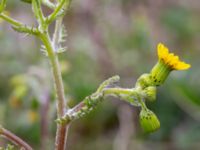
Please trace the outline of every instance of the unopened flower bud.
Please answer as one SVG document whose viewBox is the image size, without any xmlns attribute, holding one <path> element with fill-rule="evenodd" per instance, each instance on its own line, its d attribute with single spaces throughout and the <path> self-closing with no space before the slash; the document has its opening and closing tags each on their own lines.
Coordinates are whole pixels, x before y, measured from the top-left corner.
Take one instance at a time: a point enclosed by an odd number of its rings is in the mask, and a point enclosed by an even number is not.
<svg viewBox="0 0 200 150">
<path fill-rule="evenodd" d="M 140 124 L 144 131 L 145 132 L 149 133 L 152 132 L 153 132 L 160 128 L 160 123 L 157 117 L 152 111 L 147 109 L 147 108 L 144 109 L 143 107 L 142 109 L 139 116 L 140 118 Z"/>
<path fill-rule="evenodd" d="M 156 87 L 154 86 L 150 86 L 144 89 L 144 90 L 146 97 L 147 100 L 152 102 L 156 100 Z"/>
<path fill-rule="evenodd" d="M 146 88 L 147 87 L 151 85 L 152 85 L 151 75 L 149 74 L 145 74 L 141 75 L 139 79 L 138 79 L 136 83 L 136 87 Z"/>
</svg>

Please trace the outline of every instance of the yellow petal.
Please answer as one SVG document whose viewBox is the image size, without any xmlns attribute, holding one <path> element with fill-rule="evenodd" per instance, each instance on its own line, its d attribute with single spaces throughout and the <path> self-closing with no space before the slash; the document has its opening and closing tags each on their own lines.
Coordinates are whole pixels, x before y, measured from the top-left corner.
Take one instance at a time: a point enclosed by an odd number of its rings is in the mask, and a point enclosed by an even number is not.
<svg viewBox="0 0 200 150">
<path fill-rule="evenodd" d="M 179 59 L 179 57 L 178 56 L 174 56 L 170 63 L 170 64 L 172 67 L 174 69 L 176 65 L 180 62 Z"/>
<path fill-rule="evenodd" d="M 162 48 L 163 46 L 160 42 L 157 46 L 157 49 L 158 57 L 161 59 L 163 55 L 162 51 L 163 53 Z"/>
<path fill-rule="evenodd" d="M 167 57 L 169 52 L 167 47 L 166 47 L 161 43 L 160 42 L 157 46 L 157 50 L 159 59 L 165 59 Z"/>
<path fill-rule="evenodd" d="M 180 62 L 179 61 L 179 57 L 178 56 L 174 56 L 172 60 L 170 60 L 174 63 Z"/>
<path fill-rule="evenodd" d="M 188 64 L 179 60 L 179 57 L 174 55 L 173 53 L 169 53 L 169 50 L 168 49 L 164 44 L 160 43 L 157 46 L 157 51 L 159 59 L 162 59 L 165 64 L 173 70 L 185 70 L 191 67 L 190 64 Z"/>
<path fill-rule="evenodd" d="M 179 62 L 174 68 L 174 69 L 179 70 L 185 70 L 190 68 L 191 66 L 191 65 L 184 62 Z"/>
<path fill-rule="evenodd" d="M 165 62 L 165 63 L 170 64 L 171 64 L 172 59 L 173 61 L 174 55 L 175 54 L 171 53 L 166 57 Z"/>
<path fill-rule="evenodd" d="M 164 58 L 168 57 L 169 53 L 169 52 L 168 48 L 163 45 L 164 46 L 163 51 Z"/>
</svg>

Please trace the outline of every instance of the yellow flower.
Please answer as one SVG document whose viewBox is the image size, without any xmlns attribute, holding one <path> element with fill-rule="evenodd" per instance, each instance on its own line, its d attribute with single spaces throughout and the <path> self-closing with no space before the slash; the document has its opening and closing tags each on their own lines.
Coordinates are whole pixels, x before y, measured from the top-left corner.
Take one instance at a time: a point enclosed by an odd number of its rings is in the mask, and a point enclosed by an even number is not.
<svg viewBox="0 0 200 150">
<path fill-rule="evenodd" d="M 159 85 L 163 84 L 166 79 L 171 71 L 176 70 L 185 70 L 190 68 L 191 67 L 190 64 L 188 64 L 180 60 L 178 56 L 174 55 L 173 53 L 169 53 L 169 52 L 168 48 L 163 45 L 164 44 L 159 43 L 157 47 L 158 57 L 159 58 L 158 62 L 153 68 L 151 71 L 151 79 L 153 83 L 153 85 L 159 86 Z"/>
<path fill-rule="evenodd" d="M 166 47 L 161 43 L 159 43 L 157 47 L 158 55 L 159 59 L 163 61 L 164 61 L 164 63 L 168 65 L 172 70 L 185 70 L 190 68 L 191 67 L 190 64 L 188 64 L 184 62 L 179 60 L 179 57 L 173 54 L 174 53 L 169 53 L 169 51 L 167 47 Z"/>
</svg>

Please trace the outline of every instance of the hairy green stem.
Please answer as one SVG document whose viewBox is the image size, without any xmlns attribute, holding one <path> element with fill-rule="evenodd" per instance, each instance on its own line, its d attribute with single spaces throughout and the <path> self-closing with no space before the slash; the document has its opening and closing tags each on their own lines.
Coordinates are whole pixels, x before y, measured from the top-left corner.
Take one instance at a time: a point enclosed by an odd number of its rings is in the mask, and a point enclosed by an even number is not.
<svg viewBox="0 0 200 150">
<path fill-rule="evenodd" d="M 68 134 L 69 122 L 64 123 L 66 124 L 58 124 L 57 129 L 55 143 L 56 150 L 65 150 L 66 148 L 67 136 Z M 61 16 L 56 20 L 55 25 L 55 29 L 54 31 L 52 45 L 54 49 L 54 52 L 57 52 L 57 50 L 59 47 L 59 41 L 61 34 L 63 20 L 63 16 Z M 62 8 L 66 0 L 59 0 L 59 3 L 57 7 L 49 18 L 49 21 L 47 18 L 47 22 L 50 23 L 54 20 L 57 15 Z M 64 106 L 64 109 L 68 109 L 68 106 Z M 62 115 L 63 116 L 65 112 L 65 110 Z M 60 108 L 58 107 L 58 109 L 62 109 Z M 58 118 L 60 118 L 59 116 Z"/>
<path fill-rule="evenodd" d="M 50 62 L 52 67 L 52 71 L 54 79 L 55 87 L 57 95 L 57 114 L 58 118 L 64 115 L 66 107 L 65 106 L 65 98 L 63 82 L 61 74 L 60 67 L 57 54 L 55 52 L 54 47 L 51 40 L 50 39 L 49 35 L 46 33 L 40 35 L 41 39 L 43 42 L 47 50 Z M 56 150 L 63 150 L 65 149 L 66 137 L 66 132 L 68 127 L 65 125 L 58 125 L 57 127 L 56 140 L 55 144 Z"/>
<path fill-rule="evenodd" d="M 66 0 L 61 0 L 57 7 L 55 9 L 53 13 L 47 18 L 46 22 L 49 24 L 56 19 L 57 16 L 62 9 L 66 1 Z M 59 20 L 58 18 L 56 21 Z M 70 0 L 67 0 L 68 1 Z M 62 18 L 62 17 L 61 16 L 61 18 Z"/>
<path fill-rule="evenodd" d="M 105 96 L 110 95 L 119 95 L 120 94 L 131 95 L 131 94 L 133 91 L 133 89 L 118 88 L 106 88 L 108 89 L 104 89 L 103 92 Z"/>
<path fill-rule="evenodd" d="M 58 101 L 57 102 L 57 114 L 58 118 L 59 118 L 64 115 L 67 108 L 65 105 L 66 102 L 65 101 L 64 88 L 61 74 L 59 62 L 57 54 L 57 50 L 59 46 L 59 42 L 60 34 L 62 26 L 63 17 L 61 16 L 58 18 L 57 19 L 55 25 L 55 30 L 53 36 L 53 40 L 51 41 L 49 36 L 48 33 L 40 34 L 42 35 L 41 38 L 47 50 L 48 55 L 51 63 L 53 75 L 54 76 L 55 86 Z M 58 124 L 57 127 L 56 137 L 55 144 L 55 149 L 58 150 L 65 150 L 66 144 L 66 137 L 69 125 L 70 124 Z M 60 12 L 64 5 L 66 1 L 67 0 L 60 0 L 58 4 L 54 11 L 47 19 L 45 23 L 47 25 L 51 23 L 51 22 L 55 20 L 59 12 Z"/>
<path fill-rule="evenodd" d="M 11 24 L 13 29 L 18 32 L 23 33 L 31 34 L 36 35 L 40 34 L 39 33 L 39 30 L 37 28 L 28 26 L 10 17 L 3 13 L 1 13 L 0 16 L 0 18 L 4 19 L 5 21 Z"/>
</svg>

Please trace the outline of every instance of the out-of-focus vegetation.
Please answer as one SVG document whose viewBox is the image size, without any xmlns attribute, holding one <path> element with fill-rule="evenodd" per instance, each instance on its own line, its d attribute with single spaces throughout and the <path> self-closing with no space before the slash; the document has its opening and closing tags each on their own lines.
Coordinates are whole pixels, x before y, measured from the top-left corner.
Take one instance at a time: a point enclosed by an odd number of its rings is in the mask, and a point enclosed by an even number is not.
<svg viewBox="0 0 200 150">
<path fill-rule="evenodd" d="M 157 114 L 161 122 L 161 129 L 150 135 L 144 135 L 138 126 L 137 109 L 130 106 L 124 102 L 120 102 L 113 99 L 109 99 L 102 104 L 92 113 L 85 118 L 74 122 L 68 136 L 69 140 L 68 147 L 72 150 L 91 150 L 96 149 L 111 150 L 109 149 L 120 150 L 130 149 L 143 150 L 149 149 L 156 150 L 180 149 L 184 150 L 191 149 L 200 149 L 200 89 L 199 71 L 200 41 L 199 33 L 200 29 L 200 18 L 199 20 L 200 3 L 198 0 L 186 1 L 174 1 L 170 0 L 160 1 L 156 0 L 152 1 L 126 0 L 104 0 L 100 1 L 90 0 L 77 0 L 72 2 L 72 6 L 64 20 L 68 30 L 67 52 L 60 56 L 64 81 L 66 88 L 66 95 L 69 101 L 69 105 L 73 106 L 79 102 L 86 96 L 95 91 L 99 83 L 110 76 L 116 74 L 120 74 L 123 87 L 132 87 L 139 75 L 145 72 L 149 72 L 152 67 L 156 62 L 157 56 L 155 48 L 158 42 L 166 43 L 170 49 L 181 56 L 185 60 L 193 66 L 190 70 L 182 72 L 173 72 L 163 86 L 159 88 L 156 102 L 148 104 L 153 111 Z M 41 141 L 45 140 L 45 145 L 47 150 L 52 148 L 54 144 L 55 122 L 51 121 L 55 118 L 55 97 L 52 91 L 52 80 L 48 62 L 44 55 L 40 51 L 39 42 L 32 37 L 21 35 L 13 31 L 9 25 L 1 20 L 0 27 L 0 123 L 27 141 L 37 149 L 41 146 Z M 9 1 L 8 10 L 10 15 L 29 24 L 35 24 L 29 4 L 22 3 L 19 1 Z M 4 141 L 0 138 L 0 145 L 4 145 Z M 43 118 L 46 113 L 46 119 Z M 45 122 L 41 122 L 42 118 Z"/>
</svg>

